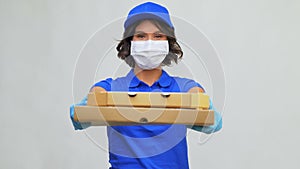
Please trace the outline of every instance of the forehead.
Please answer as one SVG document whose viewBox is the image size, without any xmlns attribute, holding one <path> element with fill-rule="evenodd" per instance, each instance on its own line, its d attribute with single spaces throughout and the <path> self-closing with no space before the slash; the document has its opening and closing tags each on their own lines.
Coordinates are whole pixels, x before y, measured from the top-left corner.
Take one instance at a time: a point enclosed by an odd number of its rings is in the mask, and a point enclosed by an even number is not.
<svg viewBox="0 0 300 169">
<path fill-rule="evenodd" d="M 146 21 L 143 21 L 136 27 L 135 32 L 139 32 L 152 33 L 159 31 L 160 31 L 158 27 L 150 21 L 148 20 L 144 20 Z"/>
</svg>

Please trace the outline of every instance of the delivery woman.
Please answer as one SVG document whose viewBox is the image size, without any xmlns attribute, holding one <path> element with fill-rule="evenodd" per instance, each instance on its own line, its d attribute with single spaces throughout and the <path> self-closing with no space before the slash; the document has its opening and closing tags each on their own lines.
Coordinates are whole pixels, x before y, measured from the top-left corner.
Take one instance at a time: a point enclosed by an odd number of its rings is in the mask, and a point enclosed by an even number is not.
<svg viewBox="0 0 300 169">
<path fill-rule="evenodd" d="M 110 91 L 149 92 L 205 92 L 203 87 L 198 83 L 193 80 L 185 78 L 171 76 L 161 68 L 164 66 L 169 65 L 173 62 L 177 63 L 178 59 L 182 57 L 183 53 L 176 39 L 173 26 L 167 9 L 160 5 L 151 2 L 147 2 L 134 7 L 129 13 L 124 25 L 125 30 L 122 39 L 117 46 L 118 57 L 122 59 L 132 68 L 126 76 L 114 79 L 110 78 L 100 81 L 92 86 L 91 91 L 97 92 Z M 128 126 L 108 126 L 107 131 L 109 147 L 109 161 L 111 165 L 111 169 L 140 169 L 144 168 L 155 169 L 189 169 L 186 135 L 187 126 L 176 124 L 173 125 L 150 125 Z M 211 133 L 220 130 L 222 126 L 222 122 L 220 114 L 215 111 L 215 123 L 211 126 L 192 126 L 191 128 L 198 131 L 206 133 Z M 87 127 L 87 124 L 83 124 L 73 121 L 74 108 L 71 106 L 71 116 L 75 129 L 83 129 Z M 86 104 L 86 99 L 80 104 L 82 105 Z"/>
</svg>

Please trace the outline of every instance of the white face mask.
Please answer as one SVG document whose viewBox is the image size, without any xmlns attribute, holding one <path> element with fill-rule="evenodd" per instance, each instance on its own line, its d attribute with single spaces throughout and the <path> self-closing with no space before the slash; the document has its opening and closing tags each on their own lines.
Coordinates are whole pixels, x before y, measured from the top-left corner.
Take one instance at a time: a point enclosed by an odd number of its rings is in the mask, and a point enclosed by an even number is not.
<svg viewBox="0 0 300 169">
<path fill-rule="evenodd" d="M 167 40 L 160 40 L 156 41 L 149 40 L 145 41 L 131 41 L 131 54 L 133 57 L 137 66 L 144 70 L 150 70 L 159 67 L 162 62 L 165 58 L 166 56 L 169 52 L 169 45 Z"/>
</svg>

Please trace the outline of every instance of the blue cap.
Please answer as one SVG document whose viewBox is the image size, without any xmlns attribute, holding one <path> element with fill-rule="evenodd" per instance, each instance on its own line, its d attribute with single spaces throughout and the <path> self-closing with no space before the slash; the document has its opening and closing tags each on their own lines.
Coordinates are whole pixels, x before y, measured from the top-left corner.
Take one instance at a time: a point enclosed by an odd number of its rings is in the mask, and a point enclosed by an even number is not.
<svg viewBox="0 0 300 169">
<path fill-rule="evenodd" d="M 135 7 L 131 10 L 130 11 L 124 24 L 124 27 L 125 29 L 137 21 L 147 19 L 156 19 L 164 22 L 172 28 L 174 29 L 173 25 L 170 18 L 168 10 L 164 7 L 158 4 L 157 4 L 150 2 L 146 2 Z"/>
</svg>

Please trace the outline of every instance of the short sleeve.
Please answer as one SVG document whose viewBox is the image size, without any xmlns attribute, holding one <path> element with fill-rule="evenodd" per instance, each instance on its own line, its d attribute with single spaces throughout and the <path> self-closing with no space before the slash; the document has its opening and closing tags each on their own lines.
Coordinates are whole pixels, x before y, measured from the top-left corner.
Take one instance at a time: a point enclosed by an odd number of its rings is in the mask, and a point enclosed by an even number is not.
<svg viewBox="0 0 300 169">
<path fill-rule="evenodd" d="M 188 92 L 191 88 L 195 87 L 199 87 L 199 88 L 203 89 L 204 93 L 205 92 L 204 88 L 198 83 L 195 81 L 191 79 L 186 78 L 182 78 L 176 77 L 175 80 L 179 87 L 181 92 Z"/>
<path fill-rule="evenodd" d="M 105 89 L 107 91 L 111 91 L 111 84 L 113 79 L 111 78 L 107 78 L 107 79 L 100 81 L 94 84 L 91 88 L 96 87 L 101 87 Z"/>
<path fill-rule="evenodd" d="M 189 79 L 188 79 L 185 84 L 184 87 L 184 91 L 188 91 L 192 88 L 195 87 L 199 87 L 200 88 L 205 92 L 204 88 L 198 83 L 196 81 Z"/>
</svg>

